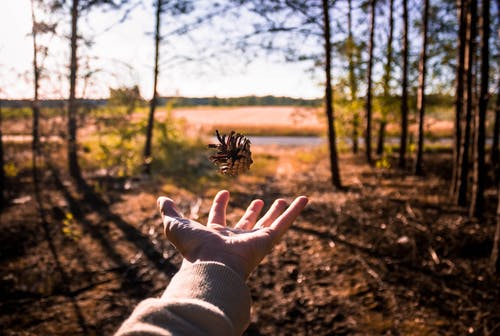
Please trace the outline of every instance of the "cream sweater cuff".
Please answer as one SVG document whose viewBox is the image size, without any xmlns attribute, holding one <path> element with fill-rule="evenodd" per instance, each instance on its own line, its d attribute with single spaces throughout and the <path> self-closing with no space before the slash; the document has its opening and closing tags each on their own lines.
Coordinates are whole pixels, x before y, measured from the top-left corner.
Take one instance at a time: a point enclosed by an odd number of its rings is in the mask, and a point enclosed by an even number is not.
<svg viewBox="0 0 500 336">
<path fill-rule="evenodd" d="M 161 299 L 199 299 L 207 302 L 219 308 L 228 318 L 232 323 L 234 328 L 235 334 L 241 335 L 248 325 L 250 318 L 250 311 L 251 299 L 249 290 L 245 283 L 244 279 L 230 268 L 221 263 L 215 262 L 197 262 L 188 266 L 182 267 L 180 271 L 174 276 L 164 293 Z"/>
</svg>

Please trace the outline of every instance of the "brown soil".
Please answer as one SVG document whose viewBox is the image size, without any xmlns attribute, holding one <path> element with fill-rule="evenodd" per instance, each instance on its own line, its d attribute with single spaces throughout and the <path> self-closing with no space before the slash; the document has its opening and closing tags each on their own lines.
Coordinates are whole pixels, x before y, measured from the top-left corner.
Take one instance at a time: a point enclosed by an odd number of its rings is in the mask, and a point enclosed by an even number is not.
<svg viewBox="0 0 500 336">
<path fill-rule="evenodd" d="M 429 153 L 427 177 L 416 177 L 394 170 L 379 170 L 367 167 L 359 157 L 342 155 L 342 172 L 347 191 L 335 191 L 330 185 L 327 159 L 307 163 L 283 149 L 271 152 L 279 162 L 274 173 L 264 178 L 244 176 L 232 182 L 229 222 L 233 222 L 253 198 L 262 197 L 268 204 L 276 197 L 291 198 L 299 193 L 309 195 L 310 203 L 292 229 L 252 275 L 248 282 L 253 298 L 252 321 L 245 335 L 492 335 L 500 333 L 500 283 L 485 272 L 494 226 L 494 216 L 486 216 L 481 222 L 467 217 L 464 210 L 450 205 L 446 197 L 447 155 Z M 60 167 L 42 169 L 39 199 L 35 197 L 30 171 L 23 171 L 9 182 L 11 203 L 0 213 L 0 323 L 3 335 L 111 335 L 141 299 L 160 295 L 179 265 L 181 258 L 162 236 L 160 221 L 155 208 L 155 198 L 167 190 L 156 180 L 133 180 L 87 177 L 87 182 L 100 188 L 78 190 Z M 171 185 L 168 192 L 188 214 L 198 197 L 202 200 L 199 215 L 200 222 L 206 220 L 211 198 L 219 186 L 213 185 L 199 196 Z M 493 192 L 488 191 L 488 205 L 494 207 Z"/>
</svg>

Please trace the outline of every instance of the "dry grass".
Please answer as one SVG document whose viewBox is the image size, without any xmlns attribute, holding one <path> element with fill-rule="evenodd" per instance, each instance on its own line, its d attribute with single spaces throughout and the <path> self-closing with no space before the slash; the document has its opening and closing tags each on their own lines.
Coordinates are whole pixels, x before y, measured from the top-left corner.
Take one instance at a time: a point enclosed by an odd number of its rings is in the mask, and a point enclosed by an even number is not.
<svg viewBox="0 0 500 336">
<path fill-rule="evenodd" d="M 266 106 L 264 107 L 254 106 L 248 107 L 213 107 L 181 108 L 172 110 L 171 115 L 175 118 L 184 120 L 190 127 L 190 129 L 198 134 L 212 134 L 216 129 L 227 130 L 236 130 L 243 133 L 251 135 L 315 135 L 324 134 L 325 126 L 321 118 L 321 110 L 317 108 L 294 107 L 278 106 Z M 168 114 L 166 109 L 160 109 L 157 116 L 159 120 L 165 120 Z"/>
</svg>

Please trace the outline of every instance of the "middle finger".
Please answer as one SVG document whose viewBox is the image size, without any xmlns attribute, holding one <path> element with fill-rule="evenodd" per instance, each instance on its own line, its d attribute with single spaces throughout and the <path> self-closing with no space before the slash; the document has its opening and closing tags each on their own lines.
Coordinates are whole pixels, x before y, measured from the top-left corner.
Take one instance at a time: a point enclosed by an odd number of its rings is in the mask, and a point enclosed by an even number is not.
<svg viewBox="0 0 500 336">
<path fill-rule="evenodd" d="M 258 199 L 253 201 L 252 202 L 247 209 L 245 213 L 239 221 L 235 226 L 236 229 L 246 230 L 250 230 L 253 226 L 257 220 L 258 217 L 263 207 L 264 203 L 263 201 Z"/>
</svg>

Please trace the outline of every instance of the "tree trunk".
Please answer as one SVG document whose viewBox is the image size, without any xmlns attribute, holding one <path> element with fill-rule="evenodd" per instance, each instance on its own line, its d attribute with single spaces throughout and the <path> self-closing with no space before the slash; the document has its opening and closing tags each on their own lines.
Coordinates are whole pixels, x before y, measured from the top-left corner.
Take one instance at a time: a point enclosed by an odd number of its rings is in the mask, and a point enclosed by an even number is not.
<svg viewBox="0 0 500 336">
<path fill-rule="evenodd" d="M 500 239 L 500 175 L 499 152 L 499 142 L 500 120 L 500 78 L 499 80 L 496 93 L 497 95 L 495 110 L 495 114 L 494 135 L 492 153 L 492 163 L 495 170 L 495 175 L 497 186 L 497 198 L 498 198 L 496 222 L 496 229 L 493 243 L 493 247 L 490 260 L 490 270 L 494 273 L 500 273 L 500 261 L 499 257 Z M 500 15 L 500 0 L 497 0 L 497 8 Z M 498 29 L 498 34 L 500 37 L 500 26 Z"/>
<path fill-rule="evenodd" d="M 494 172 L 494 176 L 497 183 L 500 179 L 500 148 L 499 144 L 500 130 L 500 78 L 497 84 L 496 100 L 495 107 L 494 127 L 493 132 L 493 141 L 491 151 L 491 162 Z"/>
<path fill-rule="evenodd" d="M 33 84 L 34 94 L 34 98 L 32 102 L 32 110 L 33 114 L 32 127 L 32 171 L 33 181 L 36 189 L 38 185 L 37 172 L 37 157 L 39 153 L 39 120 L 40 116 L 39 95 L 39 87 L 40 71 L 38 61 L 38 48 L 37 35 L 36 20 L 34 6 L 34 2 L 35 1 L 31 0 L 32 31 L 33 51 L 33 69 L 34 79 Z"/>
<path fill-rule="evenodd" d="M 390 0 L 389 5 L 389 32 L 386 51 L 387 57 L 384 72 L 383 83 L 383 87 L 384 103 L 382 109 L 382 119 L 380 125 L 378 136 L 377 149 L 377 155 L 382 155 L 384 151 L 385 139 L 385 128 L 387 124 L 387 116 L 389 113 L 388 109 L 389 109 L 388 102 L 390 98 L 390 85 L 392 65 L 393 53 L 392 43 L 393 39 L 394 20 L 393 15 L 394 4 L 394 0 Z"/>
<path fill-rule="evenodd" d="M 423 129 L 425 114 L 425 95 L 427 51 L 427 40 L 428 22 L 429 0 L 424 0 L 422 36 L 422 46 L 419 64 L 419 86 L 417 96 L 417 108 L 419 115 L 418 138 L 417 155 L 415 167 L 415 175 L 423 175 L 423 158 L 424 136 L 424 127 Z"/>
<path fill-rule="evenodd" d="M 5 188 L 5 179 L 4 162 L 3 145 L 2 124 L 2 102 L 0 98 L 0 209 L 6 205 Z"/>
<path fill-rule="evenodd" d="M 475 118 L 475 143 L 473 177 L 473 182 L 472 197 L 470 211 L 470 215 L 477 217 L 481 216 L 484 209 L 485 171 L 485 156 L 486 118 L 489 96 L 488 88 L 489 74 L 489 51 L 490 21 L 489 13 L 490 9 L 490 0 L 482 0 L 482 7 L 481 54 L 481 77 L 478 109 Z"/>
<path fill-rule="evenodd" d="M 467 199 L 467 194 L 469 170 L 469 152 L 471 133 L 471 129 L 473 90 L 473 64 L 475 49 L 476 23 L 477 9 L 477 4 L 476 0 L 469 0 L 467 3 L 467 17 L 466 40 L 464 63 L 464 80 L 465 84 L 464 93 L 464 101 L 463 106 L 464 110 L 462 113 L 465 117 L 464 131 L 460 148 L 458 179 L 457 190 L 455 200 L 458 205 L 465 206 Z"/>
<path fill-rule="evenodd" d="M 401 132 L 399 154 L 399 167 L 403 170 L 406 166 L 406 150 L 407 146 L 408 126 L 408 56 L 409 52 L 408 29 L 408 13 L 407 0 L 403 0 L 403 40 L 402 53 L 403 61 L 402 80 L 401 87 L 402 91 L 401 98 Z"/>
<path fill-rule="evenodd" d="M 152 140 L 154 125 L 154 117 L 157 104 L 157 89 L 159 70 L 159 50 L 161 37 L 160 33 L 162 0 L 157 0 L 156 5 L 156 14 L 155 37 L 155 49 L 154 72 L 153 94 L 152 98 L 150 102 L 150 110 L 148 118 L 148 122 L 146 132 L 146 139 L 143 156 L 144 161 L 143 164 L 143 169 L 144 173 L 150 175 L 151 173 L 151 166 L 152 158 L 151 156 Z"/>
<path fill-rule="evenodd" d="M 355 71 L 354 55 L 353 54 L 355 45 L 354 44 L 352 29 L 352 1 L 348 0 L 348 30 L 347 53 L 348 58 L 349 78 L 349 84 L 351 96 L 350 98 L 351 102 L 351 107 L 353 107 L 352 128 L 352 151 L 355 155 L 358 151 L 358 142 L 359 114 L 355 103 L 357 99 L 357 83 Z"/>
<path fill-rule="evenodd" d="M 493 246 L 490 258 L 490 263 L 489 267 L 492 274 L 499 273 L 500 271 L 500 261 L 499 257 L 500 241 L 500 183 L 497 183 L 498 191 L 497 193 L 498 199 L 496 218 L 496 229 L 494 238 L 493 242 Z"/>
<path fill-rule="evenodd" d="M 381 120 L 379 126 L 378 137 L 377 146 L 377 150 L 376 148 L 377 155 L 382 155 L 384 151 L 385 135 L 385 131 L 387 123 L 387 121 L 383 120 Z"/>
<path fill-rule="evenodd" d="M 340 176 L 336 143 L 336 138 L 334 121 L 333 98 L 333 91 L 331 83 L 331 49 L 330 26 L 330 22 L 328 0 L 322 0 L 323 14 L 323 24 L 324 22 L 323 31 L 324 37 L 325 59 L 325 73 L 326 77 L 325 94 L 325 107 L 328 123 L 328 132 L 330 155 L 330 162 L 332 178 L 332 183 L 336 188 L 341 189 L 342 187 Z"/>
<path fill-rule="evenodd" d="M 372 77 L 373 57 L 374 41 L 375 19 L 375 10 L 376 0 L 370 0 L 371 12 L 370 36 L 369 43 L 369 55 L 367 73 L 367 83 L 366 106 L 366 119 L 365 142 L 366 158 L 368 163 L 371 164 L 372 162 L 371 147 L 371 133 L 372 111 Z"/>
<path fill-rule="evenodd" d="M 80 183 L 82 180 L 81 171 L 78 163 L 77 148 L 77 110 L 78 110 L 76 102 L 76 86 L 77 70 L 78 66 L 77 61 L 77 23 L 79 15 L 79 0 L 73 0 L 71 12 L 71 41 L 70 39 L 71 46 L 70 69 L 70 88 L 68 104 L 68 156 L 69 172 L 72 177 Z"/>
<path fill-rule="evenodd" d="M 464 71 L 464 64 L 466 37 L 466 21 L 465 0 L 459 0 L 457 6 L 459 27 L 458 38 L 458 50 L 457 61 L 456 76 L 455 107 L 454 138 L 452 178 L 450 185 L 450 196 L 454 196 L 457 191 L 459 166 L 459 159 L 462 131 L 461 122 L 463 109 Z"/>
</svg>

